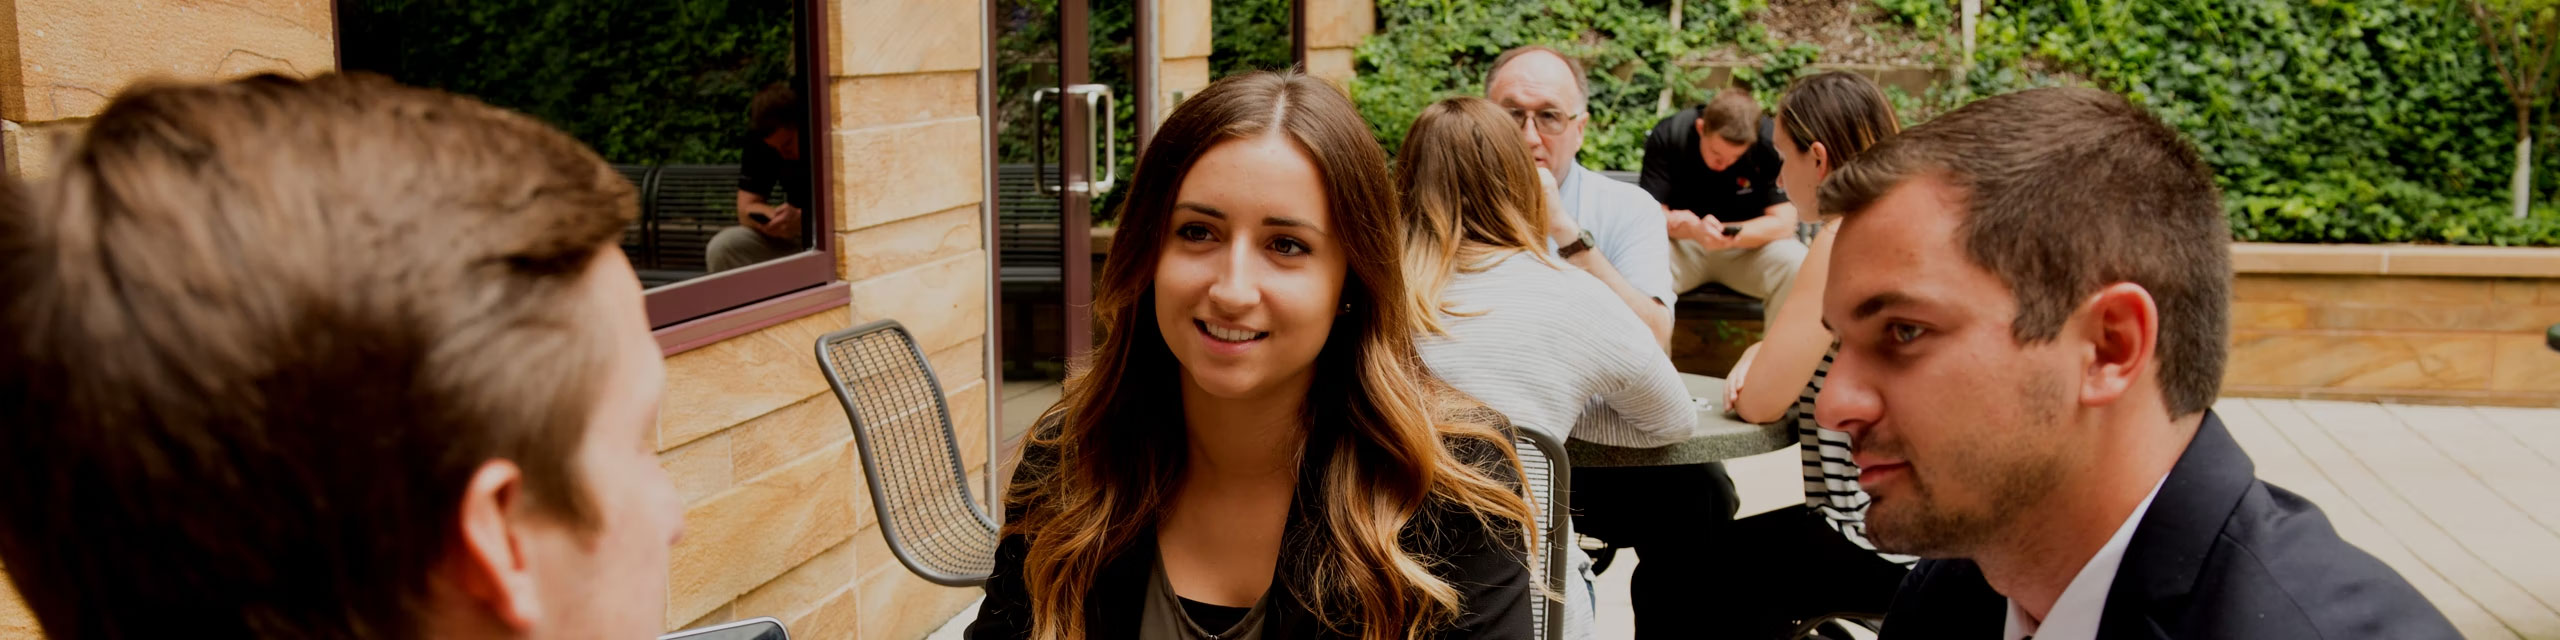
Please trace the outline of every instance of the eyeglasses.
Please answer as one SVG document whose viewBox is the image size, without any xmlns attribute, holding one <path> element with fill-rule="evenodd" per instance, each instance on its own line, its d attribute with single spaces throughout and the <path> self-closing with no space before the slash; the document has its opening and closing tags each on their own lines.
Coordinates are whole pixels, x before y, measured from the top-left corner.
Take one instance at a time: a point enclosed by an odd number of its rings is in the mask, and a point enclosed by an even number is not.
<svg viewBox="0 0 2560 640">
<path fill-rule="evenodd" d="M 1564 132 L 1568 124 L 1586 116 L 1586 114 L 1578 113 L 1568 114 L 1559 110 L 1547 109 L 1530 112 L 1517 109 L 1505 109 L 1514 121 L 1516 126 L 1526 126 L 1534 116 L 1537 131 L 1543 135 L 1558 135 Z"/>
</svg>

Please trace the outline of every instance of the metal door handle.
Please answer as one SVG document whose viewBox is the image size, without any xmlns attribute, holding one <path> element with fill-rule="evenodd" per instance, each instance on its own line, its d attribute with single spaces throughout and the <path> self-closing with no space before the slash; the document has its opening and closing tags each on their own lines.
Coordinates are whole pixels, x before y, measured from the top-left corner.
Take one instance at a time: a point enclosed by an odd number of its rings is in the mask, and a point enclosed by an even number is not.
<svg viewBox="0 0 2560 640">
<path fill-rule="evenodd" d="M 1033 130 L 1034 153 L 1031 158 L 1036 192 L 1045 195 L 1057 195 L 1065 192 L 1065 185 L 1051 185 L 1047 181 L 1049 170 L 1045 163 L 1047 156 L 1045 149 L 1045 135 L 1047 122 L 1042 119 L 1041 105 L 1050 97 L 1057 94 L 1060 90 L 1055 87 L 1045 87 L 1031 93 L 1030 102 L 1031 126 Z"/>
<path fill-rule="evenodd" d="M 1068 185 L 1067 189 L 1097 197 L 1108 191 L 1115 185 L 1117 160 L 1116 147 L 1117 128 L 1113 126 L 1116 110 L 1116 101 L 1110 87 L 1102 84 L 1079 84 L 1065 88 L 1069 95 L 1081 96 L 1088 110 L 1087 180 Z"/>
</svg>

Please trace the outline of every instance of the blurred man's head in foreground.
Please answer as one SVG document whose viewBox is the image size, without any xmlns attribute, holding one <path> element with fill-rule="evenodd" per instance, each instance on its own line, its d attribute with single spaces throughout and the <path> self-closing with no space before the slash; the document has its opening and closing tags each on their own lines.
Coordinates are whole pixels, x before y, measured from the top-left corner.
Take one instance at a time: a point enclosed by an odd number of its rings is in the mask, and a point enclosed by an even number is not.
<svg viewBox="0 0 2560 640">
<path fill-rule="evenodd" d="M 655 411 L 665 375 L 634 277 L 616 241 L 636 212 L 634 189 L 585 146 L 538 121 L 464 98 L 368 76 L 326 75 L 309 81 L 269 75 L 227 82 L 142 84 L 119 95 L 65 153 L 53 179 L 0 193 L 0 367 L 0 560 L 50 636 L 59 640 L 168 637 L 383 638 L 456 637 L 648 637 L 662 628 L 667 549 L 680 526 L 680 506 L 655 459 Z"/>
</svg>

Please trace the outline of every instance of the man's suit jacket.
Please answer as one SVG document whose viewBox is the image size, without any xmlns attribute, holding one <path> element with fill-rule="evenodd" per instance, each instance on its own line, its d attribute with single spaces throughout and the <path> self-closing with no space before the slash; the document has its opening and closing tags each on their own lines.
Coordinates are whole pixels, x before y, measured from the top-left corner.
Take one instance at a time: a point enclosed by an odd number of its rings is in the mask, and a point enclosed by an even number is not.
<svg viewBox="0 0 2560 640">
<path fill-rule="evenodd" d="M 2321 511 L 2302 497 L 2255 479 L 2253 463 L 2211 412 L 2165 481 L 2131 539 L 2107 595 L 2098 633 L 2100 639 L 2200 638 L 2459 639 L 2449 621 L 2391 568 L 2339 538 Z M 2005 624 L 2007 599 L 1990 588 L 1976 564 L 1966 560 L 1925 560 L 1906 578 L 1884 623 L 1883 638 L 2000 639 Z"/>
</svg>

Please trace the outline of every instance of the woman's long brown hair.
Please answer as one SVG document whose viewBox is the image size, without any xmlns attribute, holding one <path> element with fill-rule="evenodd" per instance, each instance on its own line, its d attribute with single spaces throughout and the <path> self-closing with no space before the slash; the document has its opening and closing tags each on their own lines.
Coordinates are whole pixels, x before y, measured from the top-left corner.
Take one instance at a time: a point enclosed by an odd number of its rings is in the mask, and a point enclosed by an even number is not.
<svg viewBox="0 0 2560 640">
<path fill-rule="evenodd" d="M 1396 162 L 1404 209 L 1410 220 L 1404 256 L 1409 294 L 1421 325 L 1430 332 L 1443 332 L 1437 314 L 1465 315 L 1467 311 L 1446 308 L 1440 295 L 1457 273 L 1478 271 L 1511 252 L 1523 252 L 1549 264 L 1544 233 L 1549 220 L 1548 205 L 1533 156 L 1518 140 L 1518 124 L 1502 108 L 1482 98 L 1463 96 L 1443 99 L 1425 108 L 1409 129 Z"/>
<path fill-rule="evenodd" d="M 1337 631 L 1371 640 L 1409 637 L 1446 624 L 1460 612 L 1459 591 L 1429 571 L 1438 560 L 1401 547 L 1400 540 L 1426 506 L 1435 504 L 1478 518 L 1510 544 L 1535 525 L 1527 503 L 1496 471 L 1519 475 L 1509 439 L 1485 425 L 1441 421 L 1450 393 L 1421 367 L 1413 339 L 1415 325 L 1399 265 L 1404 232 L 1383 152 L 1344 94 L 1306 75 L 1259 72 L 1221 80 L 1177 106 L 1140 157 L 1093 308 L 1105 330 L 1101 344 L 1065 383 L 1063 395 L 1029 445 L 1056 452 L 1056 468 L 1021 472 L 1040 481 L 1014 483 L 1007 502 L 1021 515 L 1005 527 L 1030 541 L 1022 572 L 1031 600 L 1034 639 L 1081 639 L 1086 625 L 1085 605 L 1098 574 L 1157 520 L 1179 486 L 1187 438 L 1177 392 L 1180 367 L 1154 321 L 1152 281 L 1181 182 L 1199 157 L 1217 144 L 1265 135 L 1284 135 L 1305 151 L 1321 174 L 1334 234 L 1350 259 L 1341 299 L 1348 303 L 1321 350 L 1305 404 L 1305 462 L 1318 476 L 1311 526 L 1319 551 L 1304 558 L 1284 558 L 1283 567 L 1303 561 L 1312 571 L 1300 599 Z M 1501 453 L 1507 471 L 1471 466 L 1452 453 L 1451 444 L 1473 441 Z"/>
</svg>

